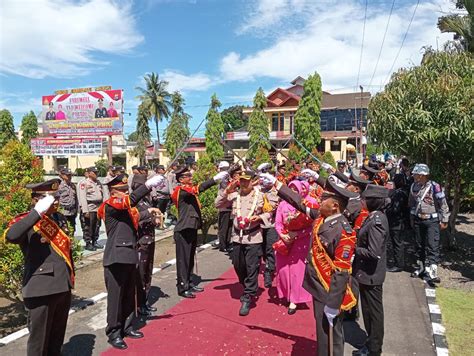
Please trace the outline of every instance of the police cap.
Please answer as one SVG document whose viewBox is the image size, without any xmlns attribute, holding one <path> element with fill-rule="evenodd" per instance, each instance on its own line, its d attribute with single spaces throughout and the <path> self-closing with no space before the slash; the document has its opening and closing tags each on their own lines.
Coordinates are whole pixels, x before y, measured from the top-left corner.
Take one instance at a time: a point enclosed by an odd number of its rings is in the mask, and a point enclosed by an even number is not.
<svg viewBox="0 0 474 356">
<path fill-rule="evenodd" d="M 361 197 L 365 199 L 376 198 L 387 198 L 389 194 L 389 190 L 383 186 L 373 185 L 367 185 L 366 189 L 361 193 Z"/>
</svg>

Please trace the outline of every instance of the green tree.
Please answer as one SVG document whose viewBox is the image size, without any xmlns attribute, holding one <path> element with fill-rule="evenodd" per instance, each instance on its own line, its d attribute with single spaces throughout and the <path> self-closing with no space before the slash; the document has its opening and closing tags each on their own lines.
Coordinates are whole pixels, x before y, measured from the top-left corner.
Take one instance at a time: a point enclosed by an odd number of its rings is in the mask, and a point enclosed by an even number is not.
<svg viewBox="0 0 474 356">
<path fill-rule="evenodd" d="M 215 93 L 211 98 L 211 105 L 207 114 L 206 120 L 207 119 L 205 136 L 206 152 L 209 157 L 211 161 L 216 162 L 224 157 L 224 151 L 222 143 L 224 132 L 224 124 L 222 120 L 221 115 L 218 111 L 218 107 L 222 106 Z"/>
<path fill-rule="evenodd" d="M 5 109 L 0 111 L 0 148 L 4 147 L 10 140 L 15 140 L 17 139 L 15 134 L 13 117 L 9 111 Z"/>
<path fill-rule="evenodd" d="M 148 122 L 148 118 L 150 117 L 150 113 L 147 106 L 143 103 L 141 103 L 138 108 L 137 117 L 137 122 L 135 134 L 135 141 L 138 145 L 133 149 L 132 153 L 134 156 L 139 158 L 140 164 L 144 164 L 146 156 L 146 149 L 151 140 L 151 134 Z"/>
<path fill-rule="evenodd" d="M 314 73 L 308 77 L 304 84 L 304 92 L 295 115 L 295 138 L 309 151 L 318 146 L 321 140 L 320 133 L 320 111 L 322 96 L 321 79 L 318 73 Z"/>
<path fill-rule="evenodd" d="M 262 147 L 268 150 L 271 146 L 269 142 L 269 129 L 268 120 L 264 110 L 267 104 L 267 101 L 263 89 L 259 88 L 254 98 L 254 105 L 252 113 L 250 115 L 248 124 L 249 140 L 249 146 L 250 148 L 247 153 L 247 157 L 251 159 L 256 159 L 256 154 Z"/>
<path fill-rule="evenodd" d="M 21 142 L 30 146 L 30 142 L 32 138 L 36 138 L 38 135 L 38 123 L 37 118 L 33 111 L 31 111 L 23 116 L 21 124 L 20 129 L 22 132 L 22 138 Z"/>
<path fill-rule="evenodd" d="M 304 154 L 300 151 L 302 151 L 298 146 L 297 144 L 293 143 L 292 142 L 289 146 L 288 157 L 290 160 L 297 162 L 299 162 L 301 157 Z"/>
<path fill-rule="evenodd" d="M 107 174 L 109 164 L 107 159 L 100 159 L 94 163 L 94 165 L 97 169 L 98 171 L 97 176 L 100 177 L 105 177 Z"/>
<path fill-rule="evenodd" d="M 168 118 L 170 113 L 169 109 L 171 105 L 169 92 L 167 90 L 168 82 L 159 79 L 159 74 L 154 73 L 144 75 L 145 84 L 145 88 L 137 87 L 136 88 L 141 94 L 139 97 L 148 109 L 148 111 L 155 122 L 157 134 L 157 139 L 158 147 L 161 147 L 159 131 L 159 124 L 164 118 Z"/>
<path fill-rule="evenodd" d="M 464 50 L 474 53 L 474 1 L 470 0 L 457 0 L 453 1 L 458 9 L 467 11 L 467 14 L 451 14 L 439 17 L 438 20 L 438 28 L 442 33 L 449 32 L 454 33 L 454 39 L 459 41 Z"/>
<path fill-rule="evenodd" d="M 256 169 L 260 164 L 265 163 L 271 163 L 273 167 L 273 163 L 270 156 L 269 152 L 267 148 L 263 146 L 260 146 L 257 151 L 256 154 L 255 161 L 253 165 Z"/>
<path fill-rule="evenodd" d="M 248 122 L 248 117 L 242 113 L 245 106 L 237 105 L 236 106 L 232 106 L 223 110 L 221 114 L 222 120 L 224 124 L 224 128 L 225 132 L 235 131 L 246 127 Z"/>
<path fill-rule="evenodd" d="M 136 142 L 138 138 L 138 135 L 136 131 L 135 131 L 131 133 L 130 133 L 127 138 L 127 141 Z"/>
<path fill-rule="evenodd" d="M 184 145 L 190 136 L 189 123 L 190 116 L 184 112 L 183 107 L 185 103 L 184 99 L 179 92 L 174 92 L 172 96 L 172 102 L 173 112 L 168 126 L 165 132 L 165 146 L 168 153 L 171 159 L 173 159 L 177 153 Z"/>
<path fill-rule="evenodd" d="M 336 168 L 336 163 L 334 157 L 330 151 L 326 151 L 323 155 L 322 157 L 322 161 L 329 164 L 333 167 Z"/>
<path fill-rule="evenodd" d="M 454 233 L 455 222 L 461 199 L 468 192 L 474 178 L 472 167 L 474 163 L 474 122 L 473 118 L 474 108 L 474 87 L 472 83 L 472 70 L 474 62 L 471 54 L 454 50 L 442 52 L 427 50 L 420 65 L 407 69 L 402 69 L 393 75 L 384 92 L 379 93 L 370 102 L 368 116 L 370 121 L 369 134 L 383 150 L 408 156 L 412 161 L 429 164 L 433 179 L 439 182 L 446 182 L 446 192 L 452 202 L 452 212 L 450 220 L 450 232 Z"/>
<path fill-rule="evenodd" d="M 202 232 L 206 240 L 207 238 L 209 228 L 213 225 L 217 223 L 218 212 L 214 204 L 218 189 L 217 184 L 199 195 L 199 199 L 201 204 L 202 226 Z M 196 184 L 201 183 L 212 177 L 216 174 L 216 168 L 210 157 L 206 153 L 197 161 L 197 169 L 193 176 L 193 182 Z"/>
</svg>

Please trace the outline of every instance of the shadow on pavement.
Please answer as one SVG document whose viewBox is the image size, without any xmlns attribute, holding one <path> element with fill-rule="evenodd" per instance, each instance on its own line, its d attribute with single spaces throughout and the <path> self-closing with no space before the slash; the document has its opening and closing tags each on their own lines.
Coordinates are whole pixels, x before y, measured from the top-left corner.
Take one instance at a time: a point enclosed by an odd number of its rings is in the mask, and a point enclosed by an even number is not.
<svg viewBox="0 0 474 356">
<path fill-rule="evenodd" d="M 62 356 L 71 355 L 75 355 L 88 356 L 93 354 L 95 343 L 96 335 L 90 334 L 79 334 L 71 337 L 68 342 L 63 345 L 62 352 Z"/>
</svg>

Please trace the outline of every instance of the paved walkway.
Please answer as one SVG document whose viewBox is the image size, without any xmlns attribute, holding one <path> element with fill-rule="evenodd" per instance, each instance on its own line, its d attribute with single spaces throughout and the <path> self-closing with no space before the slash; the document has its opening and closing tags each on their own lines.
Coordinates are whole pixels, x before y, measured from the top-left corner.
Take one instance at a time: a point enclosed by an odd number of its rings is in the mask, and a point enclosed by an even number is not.
<svg viewBox="0 0 474 356">
<path fill-rule="evenodd" d="M 248 317 L 238 317 L 240 289 L 228 257 L 216 250 L 206 249 L 198 254 L 198 274 L 203 277 L 201 285 L 206 286 L 206 292 L 198 294 L 196 300 L 184 300 L 175 294 L 176 273 L 174 265 L 154 274 L 151 298 L 158 311 L 145 324 L 145 320 L 139 320 L 146 338 L 139 340 L 127 340 L 130 349 L 120 354 L 133 355 L 303 355 L 314 354 L 315 340 L 314 322 L 311 308 L 300 310 L 293 316 L 286 315 L 286 306 L 279 305 L 274 288 L 265 291 L 261 282 L 260 298 Z M 388 274 L 384 289 L 385 314 L 386 312 L 384 355 L 434 355 L 430 325 L 422 281 L 411 279 L 407 273 Z M 70 315 L 64 349 L 64 355 L 98 355 L 104 352 L 107 356 L 119 353 L 109 348 L 104 331 L 106 323 L 106 302 L 104 298 L 96 304 Z M 346 339 L 345 355 L 350 355 L 354 345 L 364 339 L 363 321 L 360 328 L 355 322 L 346 322 L 344 326 Z M 25 355 L 27 337 L 23 337 L 1 348 L 1 355 Z"/>
</svg>

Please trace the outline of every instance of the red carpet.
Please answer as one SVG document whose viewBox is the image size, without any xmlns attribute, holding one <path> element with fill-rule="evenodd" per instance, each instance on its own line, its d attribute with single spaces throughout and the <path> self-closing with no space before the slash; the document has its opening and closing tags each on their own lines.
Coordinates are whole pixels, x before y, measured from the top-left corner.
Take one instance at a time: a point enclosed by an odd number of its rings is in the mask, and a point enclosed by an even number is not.
<svg viewBox="0 0 474 356">
<path fill-rule="evenodd" d="M 306 309 L 299 309 L 295 315 L 288 315 L 286 307 L 279 304 L 275 287 L 268 290 L 260 288 L 260 295 L 255 306 L 247 317 L 242 317 L 237 314 L 241 304 L 239 300 L 242 289 L 232 268 L 214 281 L 205 286 L 205 292 L 198 294 L 196 299 L 182 301 L 155 320 L 149 322 L 142 330 L 146 337 L 138 340 L 126 339 L 129 348 L 125 351 L 110 349 L 102 354 L 107 356 L 120 355 L 309 355 L 316 354 L 315 325 L 311 302 Z M 260 273 L 260 286 L 264 285 Z"/>
</svg>

